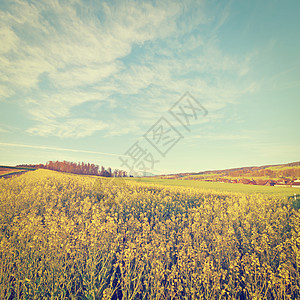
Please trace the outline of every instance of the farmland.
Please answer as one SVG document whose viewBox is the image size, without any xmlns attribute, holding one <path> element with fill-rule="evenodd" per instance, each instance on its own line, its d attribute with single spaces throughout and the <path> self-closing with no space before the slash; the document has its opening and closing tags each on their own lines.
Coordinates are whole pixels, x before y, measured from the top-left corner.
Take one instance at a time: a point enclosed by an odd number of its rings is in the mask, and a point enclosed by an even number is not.
<svg viewBox="0 0 300 300">
<path fill-rule="evenodd" d="M 269 186 L 275 185 L 281 187 L 285 186 L 290 187 L 297 185 L 300 186 L 298 181 L 296 180 L 300 178 L 300 162 L 295 162 L 279 165 L 268 165 L 257 167 L 246 167 L 230 169 L 210 171 L 206 171 L 195 173 L 183 173 L 153 176 L 158 179 L 171 179 L 203 181 L 210 182 L 233 183 L 238 183 L 254 185 Z"/>
<path fill-rule="evenodd" d="M 294 195 L 300 193 L 300 188 L 296 188 L 275 186 L 268 186 L 236 184 L 231 183 L 215 182 L 199 181 L 191 180 L 169 179 L 151 178 L 144 177 L 146 178 L 130 178 L 126 180 L 128 180 L 146 183 L 163 185 L 168 186 L 187 187 L 210 190 L 216 192 L 236 192 L 250 194 L 256 194 L 254 193 L 269 195 L 281 196 L 286 197 Z"/>
<path fill-rule="evenodd" d="M 14 175 L 18 173 L 22 173 L 27 171 L 28 170 L 30 169 L 26 168 L 22 168 L 12 167 L 4 166 L 0 166 L 0 177 L 11 175 Z"/>
<path fill-rule="evenodd" d="M 286 196 L 277 195 L 223 192 L 185 186 L 166 186 L 159 184 L 60 173 L 47 170 L 37 170 L 12 179 L 0 179 L 0 299 L 294 299 L 299 298 L 300 270 L 299 259 L 300 253 L 299 246 L 300 214 L 291 204 Z"/>
</svg>

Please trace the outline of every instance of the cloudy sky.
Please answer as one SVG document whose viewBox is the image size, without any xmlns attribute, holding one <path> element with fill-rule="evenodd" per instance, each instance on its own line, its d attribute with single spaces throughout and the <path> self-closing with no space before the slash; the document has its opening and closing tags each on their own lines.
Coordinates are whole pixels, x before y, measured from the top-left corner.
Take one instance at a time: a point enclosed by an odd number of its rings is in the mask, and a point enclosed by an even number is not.
<svg viewBox="0 0 300 300">
<path fill-rule="evenodd" d="M 115 168 L 136 167 L 143 161 L 153 173 L 166 173 L 292 162 L 300 160 L 299 118 L 300 104 L 300 57 L 299 22 L 300 2 L 295 0 L 279 1 L 234 1 L 90 1 L 76 0 L 68 1 L 12 0 L 0 2 L 0 164 L 11 165 L 23 163 L 44 163 L 50 160 L 85 161 Z M 180 122 L 180 114 L 171 114 L 172 108 L 184 110 L 187 126 Z M 118 159 L 125 154 L 126 160 Z"/>
</svg>

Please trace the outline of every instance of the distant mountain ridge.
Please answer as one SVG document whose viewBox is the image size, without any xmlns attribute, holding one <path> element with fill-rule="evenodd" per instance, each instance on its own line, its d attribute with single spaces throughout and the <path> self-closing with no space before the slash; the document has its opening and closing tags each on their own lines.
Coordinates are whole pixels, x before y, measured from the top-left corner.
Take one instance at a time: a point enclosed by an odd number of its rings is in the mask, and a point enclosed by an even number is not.
<svg viewBox="0 0 300 300">
<path fill-rule="evenodd" d="M 156 178 L 167 179 L 198 180 L 215 182 L 232 183 L 237 183 L 257 185 L 268 185 L 275 186 L 273 185 L 290 186 L 299 186 L 300 184 L 300 162 L 291 162 L 293 163 L 270 165 L 258 166 L 234 168 L 229 169 L 208 171 L 199 172 L 181 173 L 165 175 L 155 176 Z"/>
<path fill-rule="evenodd" d="M 205 174 L 216 173 L 216 174 L 229 172 L 242 171 L 255 171 L 262 170 L 270 168 L 275 168 L 294 167 L 299 167 L 300 165 L 300 160 L 299 162 L 295 162 L 283 164 L 266 165 L 260 166 L 243 167 L 226 169 L 218 170 L 210 170 L 198 172 L 193 172 L 177 173 L 162 175 L 156 175 L 159 176 L 168 176 L 181 175 L 185 176 L 192 175 L 201 175 Z"/>
</svg>

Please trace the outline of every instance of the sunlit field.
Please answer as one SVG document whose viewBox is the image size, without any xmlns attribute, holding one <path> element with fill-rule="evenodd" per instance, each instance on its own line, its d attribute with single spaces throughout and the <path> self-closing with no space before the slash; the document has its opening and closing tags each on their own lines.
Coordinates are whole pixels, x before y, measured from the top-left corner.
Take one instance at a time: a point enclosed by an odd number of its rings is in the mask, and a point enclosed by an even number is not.
<svg viewBox="0 0 300 300">
<path fill-rule="evenodd" d="M 200 189 L 204 189 L 213 191 L 218 192 L 236 192 L 249 194 L 253 194 L 257 193 L 261 194 L 279 196 L 286 197 L 300 194 L 300 188 L 285 187 L 271 186 L 251 185 L 247 184 L 225 183 L 219 182 L 212 182 L 189 180 L 167 179 L 152 178 L 150 177 L 146 177 L 142 178 L 129 178 L 125 179 L 128 180 L 146 183 L 163 185 L 166 186 L 189 187 Z"/>
<path fill-rule="evenodd" d="M 64 174 L 46 170 L 38 170 L 9 179 L 0 179 L 0 299 L 299 299 L 300 271 L 300 214 L 291 204 L 286 194 L 235 193 L 180 186 L 171 186 L 127 180 Z"/>
</svg>

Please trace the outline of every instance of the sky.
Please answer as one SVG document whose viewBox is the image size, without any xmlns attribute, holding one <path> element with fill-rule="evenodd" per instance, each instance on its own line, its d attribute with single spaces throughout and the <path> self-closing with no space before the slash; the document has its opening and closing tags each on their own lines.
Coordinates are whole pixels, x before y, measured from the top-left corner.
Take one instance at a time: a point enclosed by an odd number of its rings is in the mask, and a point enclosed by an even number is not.
<svg viewBox="0 0 300 300">
<path fill-rule="evenodd" d="M 136 172 L 143 170 L 156 174 L 199 171 L 300 161 L 300 100 L 300 56 L 299 21 L 300 1 L 264 1 L 254 0 L 236 1 L 163 1 L 106 1 L 74 0 L 70 1 L 13 0 L 0 2 L 0 165 L 11 165 L 27 163 L 45 163 L 50 160 L 85 162 Z"/>
</svg>

